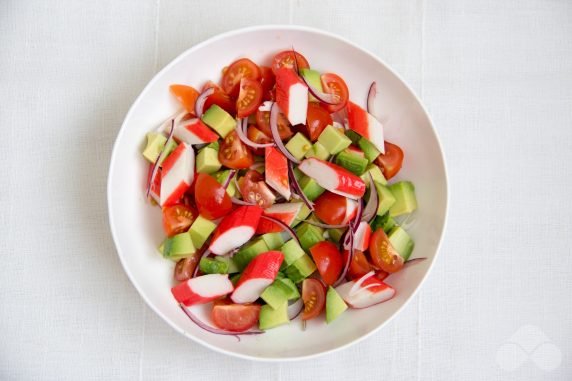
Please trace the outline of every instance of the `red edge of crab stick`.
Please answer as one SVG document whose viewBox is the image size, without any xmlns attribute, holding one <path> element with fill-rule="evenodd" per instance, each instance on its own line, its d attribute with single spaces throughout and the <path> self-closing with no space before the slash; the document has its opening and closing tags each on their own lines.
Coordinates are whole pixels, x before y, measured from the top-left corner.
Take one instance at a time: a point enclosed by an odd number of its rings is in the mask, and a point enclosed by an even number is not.
<svg viewBox="0 0 572 381">
<path fill-rule="evenodd" d="M 234 288 L 228 277 L 228 274 L 210 274 L 192 278 L 183 282 L 172 288 L 171 291 L 174 297 L 178 302 L 188 306 L 207 303 L 233 292 Z"/>
<path fill-rule="evenodd" d="M 264 210 L 263 215 L 277 219 L 290 226 L 300 211 L 303 204 L 300 202 L 296 202 L 292 203 L 287 203 L 275 204 Z M 256 234 L 279 232 L 283 231 L 283 228 L 279 225 L 271 221 L 264 219 L 260 219 L 258 226 L 256 230 Z"/>
<path fill-rule="evenodd" d="M 360 199 L 364 195 L 366 188 L 364 181 L 359 177 L 342 167 L 332 163 L 315 158 L 309 158 L 302 161 L 298 168 L 305 174 L 315 180 L 322 187 L 334 193 L 353 199 Z"/>
<path fill-rule="evenodd" d="M 370 141 L 381 153 L 385 153 L 383 125 L 374 117 L 361 107 L 350 101 L 347 106 L 349 128 Z"/>
<path fill-rule="evenodd" d="M 174 136 L 178 140 L 192 145 L 197 144 L 201 144 L 214 142 L 218 140 L 219 136 L 207 126 L 198 118 L 194 118 L 180 123 L 175 129 Z"/>
<path fill-rule="evenodd" d="M 182 196 L 192 183 L 194 175 L 195 157 L 194 151 L 191 146 L 183 142 L 177 146 L 177 147 L 165 160 L 162 167 L 160 196 L 161 206 L 166 206 L 175 204 Z"/>
<path fill-rule="evenodd" d="M 224 217 L 214 232 L 209 248 L 212 253 L 218 255 L 223 255 L 249 241 L 254 234 L 258 225 L 263 209 L 257 206 L 240 206 L 228 215 Z"/>
<path fill-rule="evenodd" d="M 253 302 L 260 297 L 265 288 L 269 286 L 273 282 L 277 275 L 285 255 L 278 251 L 268 251 L 257 256 L 249 263 L 243 272 L 237 285 L 230 298 L 236 303 L 249 303 Z"/>
<path fill-rule="evenodd" d="M 280 109 L 286 116 L 289 121 L 292 125 L 302 124 L 306 123 L 307 110 L 308 104 L 308 88 L 306 85 L 293 70 L 286 68 L 281 68 L 276 71 L 276 101 Z"/>
</svg>

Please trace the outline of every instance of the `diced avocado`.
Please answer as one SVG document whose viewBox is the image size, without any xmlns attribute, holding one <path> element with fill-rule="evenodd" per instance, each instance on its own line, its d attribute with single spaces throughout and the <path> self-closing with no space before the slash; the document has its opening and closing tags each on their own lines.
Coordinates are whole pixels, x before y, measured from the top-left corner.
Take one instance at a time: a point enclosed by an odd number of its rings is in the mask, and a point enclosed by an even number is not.
<svg viewBox="0 0 572 381">
<path fill-rule="evenodd" d="M 328 231 L 330 239 L 336 243 L 339 243 L 341 238 L 345 232 L 346 230 L 346 228 L 338 228 L 334 229 L 328 229 Z"/>
<path fill-rule="evenodd" d="M 303 192 L 310 201 L 313 201 L 318 198 L 321 194 L 325 192 L 325 189 L 320 186 L 314 179 L 308 176 L 303 175 L 299 182 L 300 187 Z"/>
<path fill-rule="evenodd" d="M 296 241 L 295 239 L 291 239 L 281 246 L 280 250 L 284 256 L 283 266 L 285 268 L 293 264 L 294 262 L 305 254 L 304 250 L 301 247 Z"/>
<path fill-rule="evenodd" d="M 195 253 L 196 249 L 192 242 L 190 234 L 188 232 L 184 232 L 167 239 L 165 242 L 163 250 L 163 256 L 168 259 L 175 261 L 189 256 Z"/>
<path fill-rule="evenodd" d="M 200 271 L 206 274 L 228 274 L 228 263 L 223 262 L 217 260 L 213 258 L 201 258 L 199 265 Z"/>
<path fill-rule="evenodd" d="M 361 175 L 362 181 L 363 179 L 366 184 L 369 188 L 369 182 L 370 180 L 369 175 L 370 173 L 373 179 L 373 181 L 382 185 L 386 185 L 387 181 L 384 176 L 381 170 L 377 165 L 373 164 L 369 164 L 365 172 Z"/>
<path fill-rule="evenodd" d="M 389 211 L 382 216 L 376 216 L 370 225 L 371 225 L 372 231 L 374 231 L 380 228 L 383 229 L 386 234 L 390 231 L 393 227 L 398 226 L 394 219 L 389 215 Z"/>
<path fill-rule="evenodd" d="M 335 162 L 339 165 L 345 168 L 351 172 L 359 176 L 363 174 L 366 168 L 369 163 L 367 159 L 347 149 L 346 149 L 336 155 Z"/>
<path fill-rule="evenodd" d="M 396 226 L 388 233 L 388 238 L 391 244 L 404 260 L 407 261 L 413 251 L 415 245 L 409 234 L 405 231 L 402 227 Z"/>
<path fill-rule="evenodd" d="M 159 245 L 158 250 L 161 254 L 163 254 L 165 242 L 166 242 L 168 238 L 167 238 Z"/>
<path fill-rule="evenodd" d="M 235 263 L 233 259 L 229 256 L 216 256 L 215 259 L 216 260 L 220 262 L 226 263 L 228 267 L 227 270 L 227 274 L 231 274 L 239 272 L 238 266 Z"/>
<path fill-rule="evenodd" d="M 283 272 L 281 271 L 280 270 L 277 274 L 276 279 L 281 279 L 285 278 L 285 276 Z"/>
<path fill-rule="evenodd" d="M 415 189 L 413 183 L 406 181 L 402 181 L 393 184 L 388 187 L 395 198 L 395 203 L 391 206 L 390 211 L 390 215 L 393 217 L 413 212 L 417 207 L 417 202 L 415 193 Z"/>
<path fill-rule="evenodd" d="M 201 248 L 207 239 L 212 233 L 216 227 L 215 223 L 199 215 L 193 223 L 190 228 L 188 232 L 189 233 L 193 243 L 196 248 Z"/>
<path fill-rule="evenodd" d="M 318 138 L 318 142 L 324 146 L 330 154 L 334 155 L 340 152 L 345 149 L 351 144 L 351 140 L 345 135 L 329 124 L 321 133 Z"/>
<path fill-rule="evenodd" d="M 280 281 L 286 286 L 288 290 L 287 293 L 287 299 L 290 300 L 294 300 L 299 298 L 300 294 L 298 289 L 294 283 L 288 278 L 284 278 L 279 280 Z"/>
<path fill-rule="evenodd" d="M 146 135 L 147 139 L 147 143 L 145 148 L 142 154 L 149 162 L 154 163 L 161 152 L 167 141 L 167 137 L 165 137 L 162 133 L 154 132 L 150 132 Z M 159 161 L 160 165 L 166 157 L 176 148 L 177 144 L 172 138 L 168 144 L 163 153 L 162 157 Z"/>
<path fill-rule="evenodd" d="M 286 270 L 286 276 L 295 283 L 299 283 L 300 282 L 312 274 L 316 270 L 316 266 L 312 260 L 309 255 L 305 254 L 297 260 L 290 266 Z"/>
<path fill-rule="evenodd" d="M 291 225 L 293 227 L 297 225 L 306 219 L 311 213 L 311 211 L 305 203 L 303 203 L 301 208 L 296 217 Z"/>
<path fill-rule="evenodd" d="M 260 296 L 268 305 L 275 309 L 279 308 L 284 302 L 288 300 L 288 295 L 290 291 L 288 287 L 280 280 L 275 280 L 271 285 L 266 288 Z"/>
<path fill-rule="evenodd" d="M 324 232 L 322 228 L 306 223 L 302 223 L 296 230 L 297 235 L 300 241 L 301 246 L 304 250 L 308 251 L 310 247 L 319 242 L 324 240 L 323 235 Z"/>
<path fill-rule="evenodd" d="M 233 259 L 239 270 L 243 270 L 253 258 L 262 253 L 269 251 L 269 249 L 264 240 L 259 238 L 250 242 L 244 246 L 234 255 Z"/>
<path fill-rule="evenodd" d="M 375 185 L 378 195 L 378 204 L 377 215 L 381 216 L 385 214 L 395 202 L 395 198 L 389 188 L 383 185 L 375 183 Z"/>
<path fill-rule="evenodd" d="M 300 71 L 301 76 L 313 87 L 318 91 L 323 92 L 323 89 L 321 81 L 321 76 L 318 71 L 307 68 L 301 68 Z M 312 102 L 319 102 L 313 95 L 309 94 L 309 101 Z"/>
<path fill-rule="evenodd" d="M 315 142 L 312 146 L 309 151 L 306 152 L 305 157 L 308 158 L 314 157 L 323 160 L 328 160 L 329 156 L 330 156 L 328 150 L 319 142 Z"/>
<path fill-rule="evenodd" d="M 261 308 L 259 318 L 259 329 L 264 330 L 270 329 L 284 324 L 289 323 L 288 312 L 287 313 L 288 302 L 284 301 L 277 309 L 273 308 L 269 305 L 263 305 Z"/>
<path fill-rule="evenodd" d="M 345 131 L 345 135 L 352 141 L 352 144 L 358 144 L 360 139 L 362 138 L 361 135 L 350 129 L 348 129 Z"/>
<path fill-rule="evenodd" d="M 218 158 L 218 151 L 211 148 L 206 147 L 200 150 L 196 158 L 196 173 L 204 173 L 211 174 L 217 171 L 221 168 L 221 164 Z"/>
<path fill-rule="evenodd" d="M 298 132 L 291 138 L 285 146 L 292 155 L 299 160 L 303 159 L 305 154 L 309 151 L 313 144 L 302 134 Z"/>
<path fill-rule="evenodd" d="M 339 295 L 334 288 L 330 286 L 328 289 L 326 297 L 326 321 L 328 324 L 332 322 L 348 308 L 347 304 L 344 301 Z"/>
<path fill-rule="evenodd" d="M 363 151 L 366 158 L 370 163 L 374 161 L 380 153 L 380 151 L 376 149 L 375 144 L 371 143 L 368 139 L 361 137 L 358 143 L 359 146 L 362 150 Z"/>
<path fill-rule="evenodd" d="M 213 142 L 212 142 L 208 144 L 205 148 L 210 148 L 216 150 L 218 153 L 219 149 L 219 142 L 217 141 Z"/>
<path fill-rule="evenodd" d="M 284 240 L 281 233 L 279 232 L 275 232 L 277 233 L 267 233 L 262 235 L 261 238 L 266 244 L 269 250 L 275 250 L 282 246 L 284 244 Z"/>
<path fill-rule="evenodd" d="M 217 105 L 212 105 L 202 116 L 202 120 L 205 124 L 213 129 L 224 139 L 231 131 L 233 131 L 236 125 L 236 120 L 227 112 Z"/>
<path fill-rule="evenodd" d="M 230 170 L 225 170 L 214 173 L 213 175 L 219 184 L 224 185 L 230 174 Z M 236 185 L 234 181 L 232 181 L 228 184 L 227 189 L 227 193 L 230 197 L 234 197 L 236 194 L 237 188 L 236 190 Z"/>
<path fill-rule="evenodd" d="M 230 277 L 230 280 L 233 285 L 233 286 L 237 286 L 236 285 L 240 279 L 242 273 L 236 273 Z"/>
</svg>

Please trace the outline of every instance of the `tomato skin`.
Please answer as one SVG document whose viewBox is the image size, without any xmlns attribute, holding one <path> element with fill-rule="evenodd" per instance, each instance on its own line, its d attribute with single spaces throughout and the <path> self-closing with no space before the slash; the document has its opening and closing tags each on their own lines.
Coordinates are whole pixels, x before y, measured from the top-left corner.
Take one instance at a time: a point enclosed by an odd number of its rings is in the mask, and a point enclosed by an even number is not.
<svg viewBox="0 0 572 381">
<path fill-rule="evenodd" d="M 273 72 L 271 68 L 266 66 L 261 66 L 260 69 L 261 73 L 261 77 L 260 81 L 263 89 L 263 100 L 266 101 L 273 100 L 274 98 L 272 91 L 275 85 L 276 80 Z"/>
<path fill-rule="evenodd" d="M 240 83 L 242 78 L 257 80 L 261 77 L 261 72 L 258 66 L 252 61 L 246 58 L 242 58 L 232 63 L 224 72 L 221 82 L 221 86 L 223 91 L 233 97 L 238 96 Z"/>
<path fill-rule="evenodd" d="M 174 84 L 170 86 L 170 91 L 184 108 L 187 112 L 194 116 L 195 114 L 195 103 L 200 93 L 197 90 L 190 86 L 178 84 Z"/>
<path fill-rule="evenodd" d="M 353 280 L 358 279 L 363 276 L 372 270 L 372 267 L 364 253 L 360 250 L 354 249 L 354 255 L 352 261 L 349 266 L 347 274 L 349 278 Z M 343 256 L 344 264 L 350 251 L 344 250 Z"/>
<path fill-rule="evenodd" d="M 222 165 L 232 169 L 245 169 L 251 166 L 254 161 L 252 153 L 249 147 L 242 142 L 234 130 L 224 138 L 220 144 L 218 158 Z"/>
<path fill-rule="evenodd" d="M 249 125 L 247 129 L 247 137 L 252 141 L 259 144 L 263 144 L 272 142 L 272 139 L 261 131 L 254 125 Z M 265 151 L 264 148 L 253 149 L 254 154 L 259 155 L 264 155 Z"/>
<path fill-rule="evenodd" d="M 258 323 L 261 306 L 257 304 L 236 304 L 225 301 L 216 301 L 213 305 L 211 315 L 214 325 L 227 331 L 236 332 L 242 332 L 251 328 Z"/>
<path fill-rule="evenodd" d="M 203 86 L 202 91 L 204 91 L 209 88 L 214 88 L 214 93 L 207 98 L 204 105 L 204 111 L 208 110 L 214 103 L 232 115 L 236 115 L 236 108 L 235 101 L 227 94 L 216 84 L 210 81 Z"/>
<path fill-rule="evenodd" d="M 225 189 L 217 182 L 215 178 L 207 174 L 201 173 L 198 174 L 195 186 L 195 202 L 199 211 L 200 215 L 207 219 L 214 220 L 223 216 L 232 210 L 232 202 Z"/>
<path fill-rule="evenodd" d="M 327 126 L 333 124 L 333 121 L 329 111 L 316 102 L 309 102 L 307 112 L 307 122 L 305 126 L 305 135 L 313 142 L 317 141 L 318 137 Z"/>
<path fill-rule="evenodd" d="M 294 53 L 291 49 L 277 53 L 272 60 L 272 70 L 276 75 L 276 72 L 279 68 L 284 67 L 291 69 L 294 69 Z M 310 67 L 309 63 L 303 55 L 297 52 L 296 53 L 296 60 L 298 71 L 301 69 Z"/>
<path fill-rule="evenodd" d="M 375 159 L 375 163 L 380 167 L 385 178 L 388 180 L 394 177 L 399 171 L 401 169 L 404 157 L 404 152 L 399 146 L 386 141 L 384 142 L 385 154 L 381 154 Z"/>
<path fill-rule="evenodd" d="M 320 241 L 310 248 L 310 253 L 315 263 L 322 278 L 327 285 L 331 285 L 335 283 L 341 273 L 343 266 L 342 256 L 338 250 L 336 245 L 329 241 Z"/>
<path fill-rule="evenodd" d="M 262 85 L 258 81 L 249 79 L 247 78 L 243 78 L 240 83 L 240 90 L 238 98 L 236 102 L 237 115 L 239 118 L 243 118 L 255 113 L 262 102 L 263 94 L 263 90 Z"/>
<path fill-rule="evenodd" d="M 267 208 L 273 204 L 275 200 L 275 196 L 274 195 L 265 182 L 263 176 L 258 172 L 254 170 L 249 170 L 245 175 L 238 180 L 239 189 L 244 200 L 258 205 L 263 208 Z"/>
<path fill-rule="evenodd" d="M 318 279 L 308 278 L 303 281 L 302 288 L 302 298 L 304 302 L 304 309 L 301 316 L 302 320 L 309 320 L 315 318 L 321 313 L 325 306 L 325 301 L 326 297 L 325 293 L 325 289 L 323 285 Z"/>
<path fill-rule="evenodd" d="M 176 264 L 174 271 L 174 279 L 180 282 L 190 279 L 192 277 L 196 267 L 198 264 L 202 255 L 202 251 L 199 250 L 189 257 L 179 260 Z"/>
<path fill-rule="evenodd" d="M 335 225 L 342 224 L 345 219 L 347 202 L 345 197 L 328 191 L 326 191 L 315 200 L 315 215 L 323 222 L 330 225 Z"/>
<path fill-rule="evenodd" d="M 386 272 L 391 273 L 397 272 L 403 268 L 404 262 L 403 258 L 399 254 L 393 247 L 383 229 L 379 227 L 372 235 L 370 239 L 370 245 L 369 247 L 371 260 L 377 267 Z"/>
<path fill-rule="evenodd" d="M 259 129 L 267 136 L 272 137 L 272 134 L 270 126 L 270 112 L 266 111 L 256 111 L 256 122 Z M 279 114 L 277 123 L 279 136 L 283 140 L 289 139 L 294 133 L 286 116 L 281 112 Z"/>
<path fill-rule="evenodd" d="M 178 204 L 177 205 L 169 206 L 163 208 L 163 227 L 167 236 L 171 237 L 177 234 L 187 231 L 198 215 L 197 210 L 188 205 Z"/>
<path fill-rule="evenodd" d="M 332 113 L 340 110 L 345 107 L 349 99 L 349 91 L 347 86 L 345 82 L 342 78 L 335 74 L 331 73 L 326 73 L 321 75 L 321 80 L 324 91 L 329 94 L 333 94 L 337 96 L 340 100 L 339 104 L 331 105 L 325 105 L 326 109 L 327 109 Z"/>
</svg>

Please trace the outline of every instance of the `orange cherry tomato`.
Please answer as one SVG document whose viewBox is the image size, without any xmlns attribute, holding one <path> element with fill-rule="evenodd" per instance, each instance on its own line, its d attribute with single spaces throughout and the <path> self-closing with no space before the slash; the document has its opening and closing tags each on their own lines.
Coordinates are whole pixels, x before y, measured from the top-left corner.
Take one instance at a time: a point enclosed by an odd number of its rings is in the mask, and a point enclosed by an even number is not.
<svg viewBox="0 0 572 381">
<path fill-rule="evenodd" d="M 249 148 L 241 141 L 236 132 L 234 130 L 224 138 L 220 144 L 218 156 L 220 163 L 228 168 L 237 169 L 245 169 L 251 166 L 254 162 L 252 153 Z"/>
<path fill-rule="evenodd" d="M 372 235 L 370 239 L 370 245 L 369 247 L 371 260 L 377 267 L 386 272 L 393 273 L 402 269 L 404 265 L 404 260 L 393 247 L 383 229 L 379 227 Z"/>
<path fill-rule="evenodd" d="M 195 103 L 200 93 L 197 90 L 190 86 L 178 84 L 174 84 L 170 86 L 170 91 L 184 108 L 187 112 L 194 116 L 195 114 Z"/>
<path fill-rule="evenodd" d="M 332 113 L 340 110 L 345 107 L 349 99 L 349 91 L 347 86 L 345 82 L 342 78 L 335 74 L 331 73 L 326 73 L 321 75 L 321 80 L 323 88 L 326 93 L 335 95 L 339 101 L 339 103 L 334 105 L 325 105 L 326 109 L 327 109 Z"/>
</svg>

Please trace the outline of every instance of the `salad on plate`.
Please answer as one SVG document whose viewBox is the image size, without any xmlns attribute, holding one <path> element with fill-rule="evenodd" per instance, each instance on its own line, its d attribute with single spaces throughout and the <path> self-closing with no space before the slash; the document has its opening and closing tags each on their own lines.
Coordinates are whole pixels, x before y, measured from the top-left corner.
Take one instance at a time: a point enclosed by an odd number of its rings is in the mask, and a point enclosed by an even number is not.
<svg viewBox="0 0 572 381">
<path fill-rule="evenodd" d="M 174 262 L 173 299 L 193 322 L 212 333 L 228 335 L 259 334 L 299 318 L 303 322 L 324 317 L 330 325 L 349 308 L 359 309 L 389 301 L 397 291 L 383 280 L 416 262 L 410 259 L 415 243 L 406 230 L 409 217 L 417 208 L 414 185 L 409 181 L 394 181 L 404 159 L 404 151 L 396 144 L 384 140 L 383 126 L 375 112 L 376 83 L 372 82 L 365 107 L 351 100 L 347 85 L 340 75 L 315 70 L 303 55 L 293 49 L 279 52 L 263 67 L 247 58 L 241 58 L 222 69 L 222 78 L 219 83 L 207 81 L 199 91 L 186 84 L 172 84 L 169 90 L 180 104 L 181 111 L 147 134 L 143 156 L 149 163 L 145 198 L 161 208 L 165 239 L 158 248 L 163 257 Z M 210 321 L 199 318 L 192 308 L 208 303 Z"/>
</svg>

